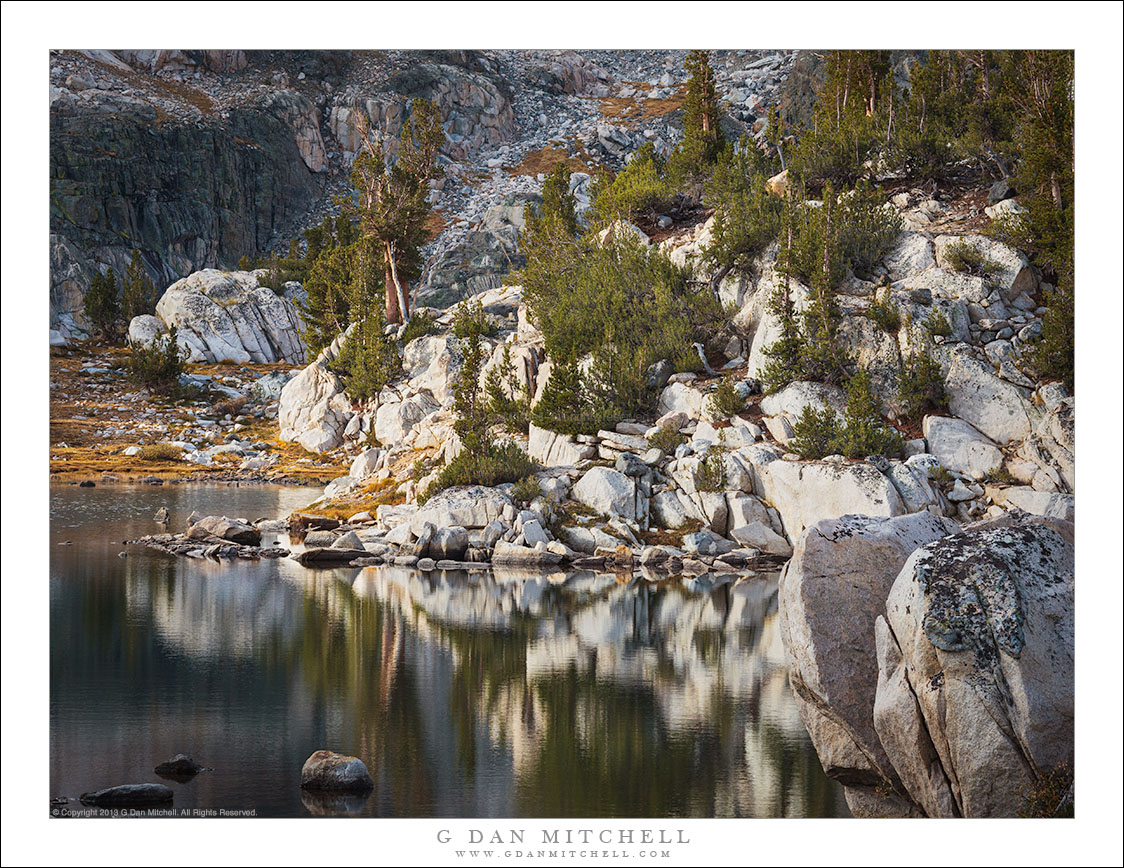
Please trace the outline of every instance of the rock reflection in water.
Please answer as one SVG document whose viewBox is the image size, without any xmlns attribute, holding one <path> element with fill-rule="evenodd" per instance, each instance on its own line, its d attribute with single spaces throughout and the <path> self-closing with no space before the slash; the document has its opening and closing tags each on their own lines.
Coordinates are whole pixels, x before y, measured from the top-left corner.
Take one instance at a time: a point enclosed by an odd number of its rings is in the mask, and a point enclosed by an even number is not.
<svg viewBox="0 0 1124 868">
<path fill-rule="evenodd" d="M 777 626 L 776 577 L 754 577 L 713 587 L 695 580 L 655 583 L 607 574 L 429 573 L 390 568 L 307 570 L 287 560 L 229 563 L 176 559 L 136 550 L 120 560 L 101 527 L 91 527 L 85 546 L 81 527 L 64 530 L 77 541 L 51 558 L 51 793 L 71 795 L 150 775 L 155 763 L 183 751 L 215 770 L 176 787 L 177 808 L 254 807 L 259 816 L 353 815 L 392 816 L 832 816 L 846 813 L 839 786 L 825 778 L 791 698 Z M 310 801 L 299 789 L 299 769 L 311 752 L 324 747 L 360 756 L 376 786 L 370 797 Z M 150 522 L 152 502 L 135 507 L 142 522 Z M 134 531 L 123 525 L 111 531 L 118 541 Z"/>
</svg>

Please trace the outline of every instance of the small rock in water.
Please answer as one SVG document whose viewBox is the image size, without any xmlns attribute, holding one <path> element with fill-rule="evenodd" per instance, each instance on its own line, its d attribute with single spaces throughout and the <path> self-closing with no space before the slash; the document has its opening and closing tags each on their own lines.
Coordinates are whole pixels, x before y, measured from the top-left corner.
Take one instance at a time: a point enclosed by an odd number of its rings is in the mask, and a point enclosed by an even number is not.
<svg viewBox="0 0 1124 868">
<path fill-rule="evenodd" d="M 202 766 L 195 762 L 190 756 L 181 753 L 176 755 L 171 759 L 156 766 L 154 770 L 157 775 L 179 781 L 187 781 L 203 770 Z"/>
<path fill-rule="evenodd" d="M 169 512 L 166 507 L 162 507 L 154 514 L 154 521 L 161 524 L 166 524 L 169 520 Z"/>
</svg>

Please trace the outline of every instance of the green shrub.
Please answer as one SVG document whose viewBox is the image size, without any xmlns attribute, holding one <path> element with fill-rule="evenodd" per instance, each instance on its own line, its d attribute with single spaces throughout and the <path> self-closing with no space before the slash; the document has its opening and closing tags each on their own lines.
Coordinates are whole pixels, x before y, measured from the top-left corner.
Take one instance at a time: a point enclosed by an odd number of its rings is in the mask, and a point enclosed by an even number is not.
<svg viewBox="0 0 1124 868">
<path fill-rule="evenodd" d="M 511 497 L 518 502 L 528 504 L 542 496 L 542 489 L 538 480 L 534 475 L 527 475 L 516 481 L 511 491 Z"/>
<path fill-rule="evenodd" d="M 539 427 L 568 435 L 593 434 L 602 428 L 602 421 L 608 421 L 608 414 L 603 412 L 595 405 L 592 387 L 576 361 L 557 360 L 552 363 L 549 377 L 540 399 L 531 412 L 531 420 Z"/>
<path fill-rule="evenodd" d="M 880 403 L 873 390 L 869 372 L 860 369 L 848 379 L 846 386 L 847 402 L 842 425 L 838 451 L 849 458 L 862 458 L 872 455 L 895 457 L 901 454 L 904 444 L 900 434 L 885 423 L 881 415 Z"/>
<path fill-rule="evenodd" d="M 135 316 L 152 313 L 156 302 L 155 289 L 145 270 L 138 248 L 134 250 L 122 284 L 121 296 L 122 320 L 127 326 Z"/>
<path fill-rule="evenodd" d="M 491 368 L 486 375 L 484 385 L 487 413 L 511 433 L 526 433 L 530 422 L 530 402 L 533 396 L 526 394 L 526 388 L 517 373 L 510 352 L 510 345 L 505 343 L 502 349 L 500 364 Z"/>
<path fill-rule="evenodd" d="M 595 236 L 568 240 L 557 234 L 527 249 L 527 265 L 520 275 L 530 315 L 543 334 L 554 372 L 536 416 L 536 424 L 566 433 L 591 433 L 589 427 L 641 416 L 652 409 L 657 395 L 648 383 L 647 368 L 662 359 L 686 361 L 693 342 L 704 341 L 726 322 L 728 315 L 708 288 L 691 284 L 689 268 L 674 265 L 664 253 L 619 234 L 602 244 Z M 575 367 L 582 361 L 585 373 Z M 555 374 L 564 376 L 555 384 Z"/>
<path fill-rule="evenodd" d="M 178 331 L 174 323 L 165 335 L 155 337 L 150 344 L 136 343 L 130 342 L 130 351 L 126 366 L 128 377 L 133 383 L 154 393 L 169 395 L 176 394 L 180 389 L 180 378 L 185 371 L 185 360 L 188 354 L 178 345 Z"/>
<path fill-rule="evenodd" d="M 900 329 L 902 324 L 900 310 L 890 291 L 886 290 L 872 301 L 867 311 L 867 316 L 888 334 L 896 334 Z"/>
<path fill-rule="evenodd" d="M 979 250 L 965 241 L 961 240 L 949 245 L 945 250 L 944 258 L 950 267 L 959 272 L 984 278 L 989 280 L 997 273 L 1002 270 L 1000 265 L 992 260 Z"/>
<path fill-rule="evenodd" d="M 707 492 L 717 492 L 725 490 L 726 478 L 725 451 L 720 447 L 712 445 L 707 449 L 702 458 L 695 475 L 695 486 L 697 490 Z"/>
<path fill-rule="evenodd" d="M 606 226 L 615 220 L 634 221 L 638 219 L 651 219 L 670 206 L 673 192 L 664 176 L 665 163 L 651 143 L 645 143 L 634 154 L 630 163 L 613 178 L 603 172 L 595 180 L 593 194 L 593 225 L 600 228 Z"/>
<path fill-rule="evenodd" d="M 1017 485 L 1021 483 L 1004 465 L 1000 464 L 990 469 L 986 475 L 984 481 L 988 483 L 1007 485 Z"/>
<path fill-rule="evenodd" d="M 896 457 L 900 454 L 904 445 L 900 434 L 884 422 L 881 416 L 878 399 L 873 392 L 869 373 L 860 369 L 846 383 L 847 403 L 842 421 L 829 407 L 819 411 L 807 404 L 800 415 L 793 426 L 794 434 L 787 447 L 806 459 L 819 458 L 832 454 L 841 454 L 850 458 L 863 458 L 873 455 Z"/>
<path fill-rule="evenodd" d="M 1043 379 L 1059 379 L 1072 394 L 1074 386 L 1075 337 L 1074 302 L 1074 290 L 1058 288 L 1047 294 L 1047 310 L 1042 322 L 1042 335 L 1033 345 L 1029 354 L 1031 364 Z"/>
<path fill-rule="evenodd" d="M 840 426 L 837 414 L 829 406 L 819 410 L 810 405 L 805 405 L 800 415 L 793 424 L 793 436 L 786 445 L 788 449 L 806 459 L 818 459 L 839 451 L 837 447 L 840 437 Z"/>
<path fill-rule="evenodd" d="M 903 358 L 898 388 L 898 400 L 903 418 L 918 422 L 925 414 L 942 412 L 947 409 L 948 399 L 943 372 L 939 363 L 930 354 L 920 353 Z"/>
<path fill-rule="evenodd" d="M 704 202 L 715 211 L 711 242 L 705 248 L 703 262 L 715 272 L 712 282 L 717 283 L 730 271 L 747 273 L 752 263 L 780 233 L 783 203 L 781 199 L 768 193 L 765 188 L 767 178 L 766 163 L 753 143 L 743 139 L 737 151 L 725 151 L 715 167 L 713 175 L 704 187 Z"/>
<path fill-rule="evenodd" d="M 924 325 L 929 334 L 934 337 L 940 336 L 947 337 L 952 334 L 952 328 L 948 318 L 941 308 L 934 305 L 927 320 Z"/>
<path fill-rule="evenodd" d="M 672 454 L 679 445 L 686 443 L 688 438 L 677 430 L 669 426 L 660 426 L 657 431 L 647 438 L 649 447 L 658 449 L 665 454 Z"/>
<path fill-rule="evenodd" d="M 437 323 L 438 317 L 426 311 L 421 311 L 412 315 L 400 338 L 403 347 L 417 338 L 437 333 L 441 330 Z"/>
<path fill-rule="evenodd" d="M 725 419 L 743 412 L 746 405 L 745 399 L 740 396 L 735 388 L 733 380 L 729 378 L 723 378 L 717 385 L 714 391 L 708 398 L 708 409 L 712 417 L 719 419 Z"/>
<path fill-rule="evenodd" d="M 444 468 L 428 488 L 417 497 L 420 505 L 435 494 L 449 487 L 477 485 L 491 487 L 507 483 L 517 482 L 540 469 L 519 446 L 513 443 L 497 444 L 492 443 L 479 451 L 470 451 L 466 448 Z"/>
</svg>

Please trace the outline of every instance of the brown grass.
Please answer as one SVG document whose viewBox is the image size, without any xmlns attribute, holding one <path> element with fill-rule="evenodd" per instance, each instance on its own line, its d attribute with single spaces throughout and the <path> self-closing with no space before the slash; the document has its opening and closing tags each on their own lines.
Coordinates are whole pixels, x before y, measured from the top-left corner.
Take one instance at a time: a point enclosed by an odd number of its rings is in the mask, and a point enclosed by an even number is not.
<svg viewBox="0 0 1124 868">
<path fill-rule="evenodd" d="M 214 476 L 229 477 L 241 460 L 237 455 L 219 456 L 211 466 L 196 465 L 180 460 L 180 451 L 161 443 L 146 447 L 142 456 L 124 456 L 121 451 L 141 439 L 156 439 L 156 433 L 136 432 L 102 438 L 99 433 L 107 426 L 128 421 L 142 408 L 159 407 L 158 420 L 171 426 L 192 421 L 192 417 L 182 408 L 159 401 L 126 402 L 124 395 L 138 391 L 123 376 L 90 376 L 80 373 L 84 362 L 111 369 L 120 367 L 128 357 L 128 349 L 88 342 L 76 344 L 65 356 L 50 356 L 50 377 L 54 387 L 50 389 L 49 470 L 52 479 L 69 481 L 96 480 L 107 474 L 126 480 L 147 477 L 204 479 Z M 347 473 L 346 463 L 309 453 L 297 444 L 278 441 L 278 422 L 256 419 L 239 431 L 240 438 L 267 442 L 282 459 L 270 472 L 271 477 L 294 479 L 306 484 L 323 483 Z M 209 364 L 188 366 L 190 372 L 222 377 L 238 372 L 259 374 L 292 368 L 288 364 L 260 365 Z"/>
<path fill-rule="evenodd" d="M 435 209 L 426 217 L 422 225 L 425 236 L 427 242 L 432 242 L 438 237 L 448 224 L 444 216 L 441 211 Z"/>
<path fill-rule="evenodd" d="M 511 174 L 533 176 L 550 173 L 557 165 L 564 163 L 573 172 L 593 173 L 591 169 L 585 160 L 578 156 L 571 156 L 564 148 L 547 147 L 528 152 L 518 166 L 506 169 Z"/>
<path fill-rule="evenodd" d="M 686 93 L 682 90 L 668 98 L 647 99 L 641 96 L 627 97 L 609 97 L 601 99 L 599 103 L 599 111 L 608 119 L 618 123 L 637 124 L 643 121 L 664 116 L 683 107 Z"/>
<path fill-rule="evenodd" d="M 385 480 L 366 486 L 363 490 L 351 496 L 331 501 L 330 503 L 310 506 L 297 511 L 302 513 L 322 516 L 344 521 L 354 514 L 366 511 L 374 515 L 379 505 L 398 505 L 404 502 L 404 495 L 397 491 L 398 481 L 391 477 Z"/>
</svg>

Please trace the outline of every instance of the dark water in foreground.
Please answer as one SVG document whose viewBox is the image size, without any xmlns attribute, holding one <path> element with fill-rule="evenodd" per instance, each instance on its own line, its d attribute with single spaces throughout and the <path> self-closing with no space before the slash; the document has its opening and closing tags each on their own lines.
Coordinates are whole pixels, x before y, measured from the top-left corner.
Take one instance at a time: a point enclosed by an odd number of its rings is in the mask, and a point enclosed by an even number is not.
<svg viewBox="0 0 1124 868">
<path fill-rule="evenodd" d="M 387 568 L 307 570 L 288 560 L 226 563 L 172 558 L 133 546 L 123 560 L 121 540 L 160 530 L 150 518 L 159 506 L 168 506 L 173 530 L 194 510 L 255 518 L 281 516 L 315 498 L 309 489 L 208 486 L 52 488 L 50 584 L 50 794 L 70 796 L 115 784 L 158 781 L 152 766 L 182 751 L 211 768 L 186 784 L 172 783 L 176 808 L 255 809 L 258 817 L 354 812 L 363 816 L 814 817 L 847 815 L 841 787 L 825 778 L 789 691 L 778 627 L 775 576 L 707 590 L 691 582 L 618 582 L 613 575 L 582 573 L 552 577 L 420 572 Z M 360 756 L 371 771 L 377 789 L 368 797 L 316 801 L 299 790 L 300 766 L 311 752 L 325 747 Z"/>
</svg>

